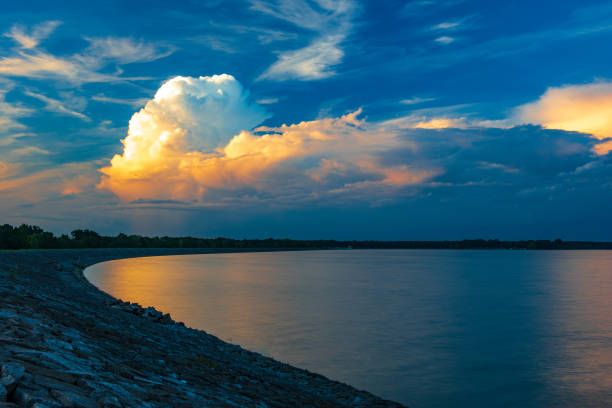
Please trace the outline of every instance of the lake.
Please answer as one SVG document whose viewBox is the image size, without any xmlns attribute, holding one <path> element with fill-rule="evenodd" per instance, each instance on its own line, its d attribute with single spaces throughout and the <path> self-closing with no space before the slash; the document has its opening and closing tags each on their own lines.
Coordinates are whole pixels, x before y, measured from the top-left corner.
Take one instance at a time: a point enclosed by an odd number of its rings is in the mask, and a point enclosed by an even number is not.
<svg viewBox="0 0 612 408">
<path fill-rule="evenodd" d="M 251 350 L 415 407 L 604 407 L 612 403 L 612 251 L 339 250 L 189 255 L 124 259 L 90 266 L 85 276 L 98 287 L 116 297 L 169 312 L 173 318 Z"/>
</svg>

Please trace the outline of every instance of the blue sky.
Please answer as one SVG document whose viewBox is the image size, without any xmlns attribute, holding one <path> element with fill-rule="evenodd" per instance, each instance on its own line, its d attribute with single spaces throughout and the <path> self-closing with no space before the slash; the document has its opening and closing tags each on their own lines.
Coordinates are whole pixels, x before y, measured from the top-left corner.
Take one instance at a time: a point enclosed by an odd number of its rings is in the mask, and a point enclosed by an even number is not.
<svg viewBox="0 0 612 408">
<path fill-rule="evenodd" d="M 24 2 L 4 5 L 0 20 L 0 205 L 2 222 L 38 224 L 59 233 L 85 227 L 111 234 L 121 232 L 203 236 L 374 239 L 549 238 L 610 240 L 612 184 L 612 87 L 608 47 L 612 40 L 612 6 L 607 2 L 562 1 L 516 2 L 464 1 L 246 0 L 242 1 L 129 2 Z"/>
</svg>

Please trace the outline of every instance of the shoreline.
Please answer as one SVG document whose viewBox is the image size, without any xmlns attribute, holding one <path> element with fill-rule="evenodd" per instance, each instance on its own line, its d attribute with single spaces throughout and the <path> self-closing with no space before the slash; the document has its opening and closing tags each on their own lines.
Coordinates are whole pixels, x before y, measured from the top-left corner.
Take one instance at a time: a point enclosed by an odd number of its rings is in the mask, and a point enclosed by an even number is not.
<svg viewBox="0 0 612 408">
<path fill-rule="evenodd" d="M 0 407 L 93 407 L 125 408 L 147 407 L 403 407 L 398 403 L 388 401 L 317 374 L 291 366 L 223 341 L 203 331 L 189 328 L 152 308 L 144 308 L 118 300 L 97 288 L 84 277 L 83 269 L 96 263 L 117 259 L 149 256 L 253 252 L 269 250 L 175 249 L 77 249 L 71 250 L 25 250 L 0 252 L 0 332 L 0 358 L 2 382 L 0 386 Z M 5 399 L 16 405 L 1 405 Z"/>
</svg>

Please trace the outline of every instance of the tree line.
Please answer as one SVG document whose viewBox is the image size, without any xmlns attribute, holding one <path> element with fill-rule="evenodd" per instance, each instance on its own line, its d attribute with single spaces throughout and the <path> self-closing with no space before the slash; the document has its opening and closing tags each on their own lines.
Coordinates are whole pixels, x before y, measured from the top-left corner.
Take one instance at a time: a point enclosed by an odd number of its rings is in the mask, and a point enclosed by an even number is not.
<svg viewBox="0 0 612 408">
<path fill-rule="evenodd" d="M 270 248 L 285 249 L 334 248 L 357 249 L 531 249 L 535 250 L 552 249 L 612 249 L 612 242 L 545 240 L 502 241 L 497 239 L 476 239 L 456 241 L 355 241 L 272 239 L 234 239 L 221 237 L 213 238 L 178 237 L 149 237 L 138 235 L 128 235 L 121 233 L 115 236 L 103 236 L 94 231 L 86 229 L 77 229 L 70 233 L 57 236 L 37 226 L 24 224 L 14 227 L 8 224 L 0 225 L 0 249 L 66 249 L 89 248 Z"/>
</svg>

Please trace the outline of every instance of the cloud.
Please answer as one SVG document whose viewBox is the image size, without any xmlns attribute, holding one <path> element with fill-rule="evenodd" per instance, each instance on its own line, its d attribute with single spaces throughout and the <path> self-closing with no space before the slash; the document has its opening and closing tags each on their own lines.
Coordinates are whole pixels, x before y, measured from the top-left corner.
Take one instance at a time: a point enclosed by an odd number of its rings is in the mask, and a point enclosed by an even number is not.
<svg viewBox="0 0 612 408">
<path fill-rule="evenodd" d="M 456 21 L 454 22 L 444 22 L 433 26 L 432 29 L 437 30 L 449 30 L 458 28 L 462 23 L 461 21 Z"/>
<path fill-rule="evenodd" d="M 252 0 L 252 9 L 267 14 L 295 25 L 300 28 L 316 32 L 316 37 L 304 48 L 281 52 L 277 60 L 257 79 L 264 79 L 281 81 L 290 79 L 305 80 L 319 80 L 335 75 L 333 67 L 341 62 L 345 54 L 341 46 L 352 29 L 352 21 L 358 6 L 351 0 L 330 1 L 326 0 L 315 0 L 314 4 L 301 0 Z"/>
<path fill-rule="evenodd" d="M 11 145 L 19 138 L 27 135 L 27 126 L 19 122 L 18 119 L 32 115 L 34 111 L 32 109 L 25 107 L 19 103 L 10 103 L 6 101 L 6 95 L 13 90 L 14 84 L 10 81 L 0 81 L 0 85 L 4 88 L 0 90 L 0 147 Z"/>
<path fill-rule="evenodd" d="M 0 180 L 13 176 L 15 172 L 17 166 L 12 164 L 7 163 L 0 160 Z"/>
<path fill-rule="evenodd" d="M 430 129 L 461 128 L 465 128 L 469 126 L 466 122 L 466 118 L 435 118 L 424 121 L 420 121 L 411 126 L 415 128 Z"/>
<path fill-rule="evenodd" d="M 235 38 L 236 33 L 240 35 L 247 34 L 251 37 L 255 34 L 257 39 L 260 44 L 268 44 L 279 41 L 283 41 L 294 40 L 298 38 L 297 34 L 284 31 L 249 25 L 229 24 L 217 24 L 211 21 L 211 25 L 218 29 L 230 31 L 231 35 L 223 36 L 223 41 L 234 42 L 244 41 L 244 37 Z M 208 40 L 210 36 L 204 36 L 202 37 L 196 37 L 195 40 L 198 41 L 201 39 Z"/>
<path fill-rule="evenodd" d="M 108 97 L 103 94 L 92 95 L 91 99 L 98 102 L 116 104 L 124 105 L 128 105 L 137 108 L 145 105 L 149 98 L 124 99 Z"/>
<path fill-rule="evenodd" d="M 286 52 L 280 55 L 277 61 L 268 68 L 258 79 L 264 79 L 285 80 L 289 79 L 312 80 L 324 79 L 336 75 L 331 67 L 341 62 L 344 54 L 339 45 L 344 39 L 344 35 L 334 35 L 323 38 L 319 38 L 307 47 L 298 50 Z"/>
<path fill-rule="evenodd" d="M 513 121 L 520 123 L 526 123 L 539 124 L 546 128 L 587 133 L 602 141 L 594 147 L 597 154 L 605 154 L 612 150 L 612 109 L 612 82 L 599 81 L 590 84 L 578 85 L 570 85 L 549 88 L 538 100 L 518 107 L 513 114 Z"/>
<path fill-rule="evenodd" d="M 153 99 L 131 119 L 123 153 L 114 157 L 108 166 L 101 169 L 102 177 L 98 187 L 112 192 L 125 202 L 166 202 L 172 200 L 195 206 L 242 204 L 261 205 L 265 202 L 298 206 L 311 201 L 327 202 L 353 200 L 377 203 L 442 188 L 483 185 L 510 186 L 517 192 L 563 182 L 564 177 L 576 177 L 595 166 L 588 163 L 602 162 L 591 150 L 597 141 L 586 134 L 547 129 L 537 126 L 513 126 L 507 121 L 484 121 L 467 117 L 429 117 L 422 111 L 397 119 L 369 123 L 359 110 L 337 117 L 330 117 L 275 127 L 255 126 L 268 116 L 259 106 L 248 103 L 245 92 L 234 78 L 228 75 L 195 78 L 176 77 L 162 86 Z"/>
<path fill-rule="evenodd" d="M 414 144 L 414 148 L 388 152 L 386 156 L 387 162 L 410 160 L 418 164 L 424 161 L 430 165 L 436 165 L 445 170 L 434 182 L 456 185 L 476 184 L 480 183 L 515 186 L 521 188 L 527 185 L 537 185 L 559 183 L 563 177 L 597 158 L 590 150 L 594 143 L 592 138 L 578 133 L 544 129 L 538 126 L 518 126 L 510 128 L 488 128 L 484 127 L 425 129 L 413 129 L 404 133 L 404 137 Z"/>
<path fill-rule="evenodd" d="M 400 100 L 400 104 L 409 105 L 414 105 L 428 102 L 436 100 L 436 98 L 431 98 L 411 97 L 413 98 L 409 98 Z"/>
<path fill-rule="evenodd" d="M 92 119 L 78 111 L 74 110 L 69 107 L 71 105 L 77 108 L 83 108 L 87 101 L 83 98 L 78 98 L 71 94 L 64 94 L 67 100 L 63 101 L 47 97 L 47 96 L 30 91 L 25 91 L 24 94 L 39 100 L 45 104 L 44 109 L 48 111 L 58 113 L 62 115 L 72 116 L 88 122 Z"/>
<path fill-rule="evenodd" d="M 103 174 L 99 187 L 110 190 L 125 201 L 148 200 L 180 200 L 207 203 L 223 200 L 238 200 L 242 197 L 267 196 L 277 199 L 329 194 L 335 191 L 358 191 L 379 186 L 400 186 L 422 182 L 437 173 L 437 169 L 415 169 L 405 164 L 387 166 L 377 161 L 378 152 L 393 148 L 396 144 L 395 133 L 381 133 L 378 128 L 369 128 L 359 117 L 359 110 L 337 118 L 329 118 L 276 127 L 261 127 L 250 130 L 268 116 L 259 106 L 247 103 L 247 94 L 233 77 L 224 74 L 210 77 L 191 78 L 177 77 L 164 84 L 142 110 L 132 116 L 122 155 L 115 155 L 109 166 L 100 170 Z"/>
<path fill-rule="evenodd" d="M 451 21 L 444 21 L 440 23 L 436 24 L 432 26 L 427 30 L 431 31 L 462 31 L 467 29 L 472 26 L 471 21 L 475 19 L 477 15 L 469 15 L 462 18 Z"/>
<path fill-rule="evenodd" d="M 192 160 L 192 156 L 202 154 L 214 154 L 217 149 L 228 143 L 232 136 L 244 129 L 251 129 L 269 116 L 264 109 L 248 101 L 248 94 L 232 76 L 224 74 L 207 77 L 176 77 L 163 84 L 152 99 L 139 112 L 135 113 L 130 121 L 127 138 L 123 140 L 124 151 L 122 156 L 117 155 L 112 159 L 110 167 L 102 170 L 109 177 L 104 177 L 102 185 L 114 191 L 123 190 L 122 182 L 126 182 L 125 189 L 129 185 L 142 184 L 147 188 L 153 188 L 151 176 L 176 177 L 176 190 L 186 188 L 181 179 L 185 178 L 184 167 Z M 141 194 L 135 190 L 136 198 L 157 198 L 155 193 Z M 157 183 L 160 188 L 167 180 L 161 180 Z M 159 194 L 166 194 L 160 190 Z"/>
<path fill-rule="evenodd" d="M 474 117 L 470 114 L 457 113 L 464 105 L 416 110 L 405 116 L 385 121 L 385 125 L 405 129 L 466 129 L 489 128 L 506 129 L 523 125 L 538 125 L 544 128 L 583 133 L 594 138 L 591 148 L 597 155 L 605 155 L 612 151 L 612 81 L 597 81 L 592 83 L 548 88 L 544 94 L 534 101 L 514 108 L 506 118 L 495 120 L 487 120 Z M 409 103 L 415 100 L 419 103 L 420 99 L 408 99 Z"/>
<path fill-rule="evenodd" d="M 342 115 L 277 126 L 260 126 L 269 115 L 262 107 L 250 102 L 248 92 L 230 75 L 217 75 L 209 77 L 176 77 L 162 85 L 153 98 L 132 116 L 122 150 L 108 163 L 96 162 L 57 166 L 50 169 L 29 168 L 27 154 L 37 154 L 34 147 L 23 146 L 23 161 L 16 163 L 0 162 L 0 206 L 14 221 L 49 214 L 78 224 L 84 217 L 115 216 L 131 220 L 137 214 L 183 214 L 202 219 L 202 214 L 239 214 L 249 220 L 257 212 L 263 221 L 271 209 L 306 212 L 323 207 L 341 211 L 386 205 L 383 210 L 372 210 L 368 214 L 392 214 L 409 227 L 406 212 L 417 222 L 425 214 L 447 213 L 450 206 L 463 214 L 459 224 L 479 219 L 483 210 L 492 212 L 486 222 L 504 219 L 521 220 L 530 211 L 545 209 L 552 202 L 570 208 L 583 199 L 595 204 L 599 195 L 611 191 L 612 155 L 595 155 L 592 149 L 600 142 L 586 133 L 551 129 L 533 125 L 517 126 L 508 119 L 496 122 L 478 119 L 467 113 L 453 114 L 467 106 L 414 110 L 406 117 L 372 122 L 359 110 Z"/>
<path fill-rule="evenodd" d="M 174 52 L 174 48 L 167 46 L 162 48 L 153 44 L 135 40 L 131 38 L 110 37 L 98 38 L 86 38 L 90 44 L 81 58 L 85 58 L 102 59 L 114 61 L 120 64 L 128 64 L 138 62 L 150 62 L 167 56 Z"/>
<path fill-rule="evenodd" d="M 97 82 L 102 82 L 115 79 L 114 77 L 107 75 L 95 73 L 71 61 L 53 56 L 42 51 L 37 51 L 26 53 L 21 51 L 16 55 L 0 58 L 0 75 L 12 77 L 22 77 L 38 79 L 62 79 L 74 83 Z"/>
<path fill-rule="evenodd" d="M 594 142 L 592 147 L 594 152 L 600 155 L 605 155 L 612 150 L 612 82 L 600 80 L 587 84 L 550 87 L 535 101 L 516 107 L 503 119 L 489 120 L 476 117 L 473 113 L 461 113 L 468 105 L 462 105 L 414 110 L 408 115 L 385 121 L 386 124 L 405 129 L 441 129 L 452 128 L 459 129 L 482 128 L 508 128 L 524 125 L 538 125 L 544 128 L 584 133 L 601 142 Z M 406 104 L 420 103 L 429 99 L 412 98 L 399 102 Z"/>
<path fill-rule="evenodd" d="M 252 9 L 272 16 L 278 19 L 286 21 L 300 27 L 316 31 L 322 30 L 327 26 L 336 22 L 335 18 L 350 11 L 354 7 L 354 3 L 349 0 L 330 1 L 328 0 L 315 0 L 312 2 L 301 0 L 251 0 Z"/>
<path fill-rule="evenodd" d="M 20 48 L 25 49 L 31 49 L 37 47 L 41 40 L 45 39 L 62 23 L 59 21 L 48 21 L 35 25 L 29 33 L 28 32 L 27 28 L 21 25 L 13 25 L 10 31 L 4 34 L 4 36 L 12 39 L 19 44 Z"/>
<path fill-rule="evenodd" d="M 274 104 L 278 103 L 280 99 L 278 98 L 261 98 L 263 99 L 258 99 L 256 102 L 259 104 L 263 105 Z"/>
<path fill-rule="evenodd" d="M 24 129 L 24 125 L 16 121 L 17 118 L 28 116 L 34 112 L 30 109 L 18 104 L 6 102 L 6 94 L 11 91 L 12 85 L 5 85 L 8 87 L 0 91 L 0 134 L 17 129 Z"/>
<path fill-rule="evenodd" d="M 455 40 L 455 38 L 447 36 L 441 36 L 437 38 L 434 41 L 441 44 L 446 45 L 453 43 Z"/>
<path fill-rule="evenodd" d="M 18 157 L 37 155 L 49 155 L 50 153 L 49 151 L 33 146 L 28 146 L 23 148 L 15 149 L 11 152 L 13 157 L 17 156 Z"/>
<path fill-rule="evenodd" d="M 87 190 L 96 193 L 93 189 L 95 182 L 95 168 L 92 163 L 68 163 L 46 169 L 29 172 L 19 163 L 4 163 L 0 161 L 0 194 L 2 198 L 0 202 L 0 210 L 13 220 L 18 219 L 22 222 L 31 218 L 41 218 L 57 216 L 60 211 L 66 214 L 81 212 L 81 206 L 92 206 L 91 197 L 83 197 L 86 202 L 81 202 L 79 206 L 73 207 L 63 202 L 59 208 L 51 208 L 58 206 L 52 203 L 74 193 L 76 187 L 83 191 Z M 29 206 L 38 204 L 37 210 L 23 217 L 24 210 Z M 82 213 L 81 216 L 87 215 Z"/>
<path fill-rule="evenodd" d="M 16 41 L 21 46 L 10 55 L 0 58 L 0 76 L 11 77 L 22 77 L 40 80 L 61 80 L 76 85 L 97 82 L 112 82 L 145 79 L 121 77 L 119 69 L 117 73 L 102 73 L 101 70 L 111 64 L 126 64 L 138 62 L 148 62 L 168 55 L 173 52 L 172 48 L 159 46 L 136 41 L 132 39 L 111 37 L 103 38 L 88 38 L 90 45 L 80 53 L 73 54 L 66 56 L 57 56 L 40 49 L 38 45 L 43 35 L 49 35 L 56 26 L 58 22 L 46 22 L 34 27 L 31 34 L 26 35 L 24 27 L 16 26 L 5 35 Z"/>
<path fill-rule="evenodd" d="M 435 129 L 456 128 L 460 129 L 474 127 L 482 127 L 479 121 L 470 120 L 466 116 L 462 116 L 453 111 L 456 107 L 449 107 L 447 108 L 441 108 L 421 109 L 413 111 L 410 114 L 396 118 L 386 120 L 381 122 L 382 127 L 394 129 Z"/>
</svg>

